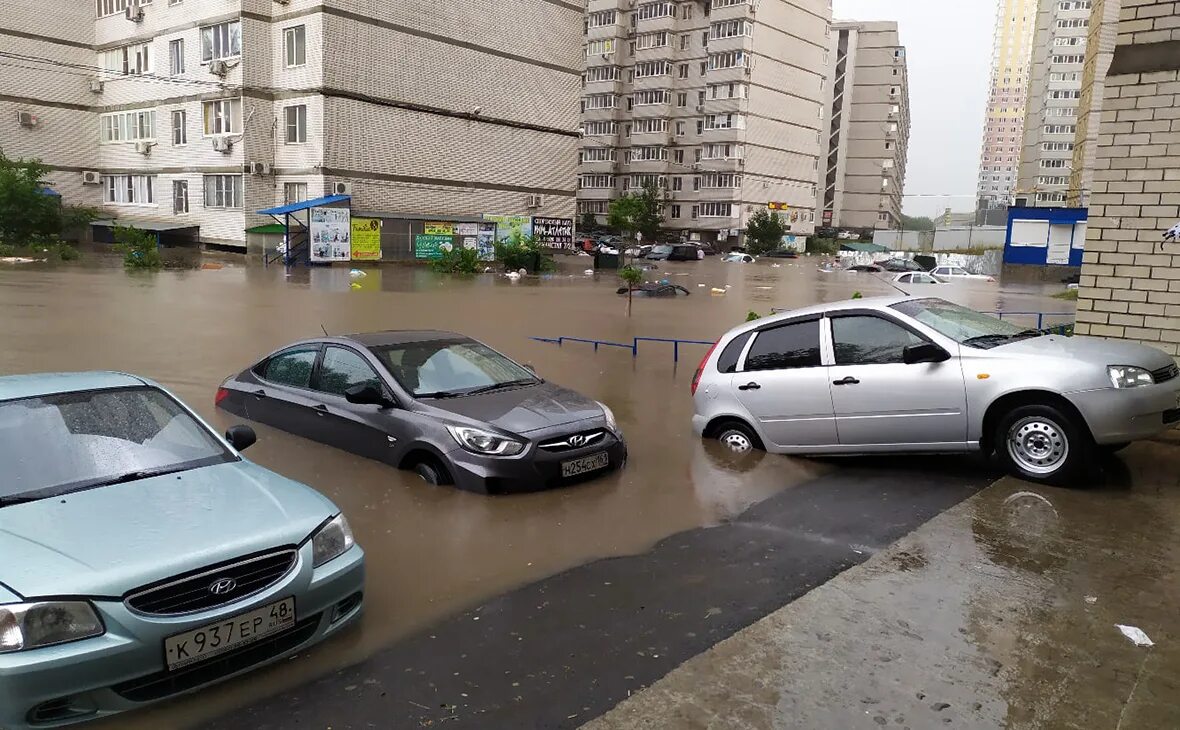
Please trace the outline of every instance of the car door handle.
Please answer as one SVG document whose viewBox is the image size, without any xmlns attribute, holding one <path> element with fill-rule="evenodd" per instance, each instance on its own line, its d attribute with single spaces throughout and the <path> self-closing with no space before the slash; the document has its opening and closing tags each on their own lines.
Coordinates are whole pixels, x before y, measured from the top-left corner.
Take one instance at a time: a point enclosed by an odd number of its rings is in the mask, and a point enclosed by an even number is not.
<svg viewBox="0 0 1180 730">
<path fill-rule="evenodd" d="M 738 389 L 742 391 L 757 390 L 761 388 L 760 384 L 755 382 L 751 382 L 744 385 L 738 386 Z"/>
<path fill-rule="evenodd" d="M 314 407 L 314 411 L 316 412 L 318 416 L 323 416 L 328 415 L 329 411 L 327 406 L 323 404 L 319 404 Z"/>
<path fill-rule="evenodd" d="M 855 385 L 860 383 L 860 381 L 853 377 L 849 376 L 839 380 L 833 381 L 833 384 L 838 386 L 847 385 Z"/>
<path fill-rule="evenodd" d="M 266 393 L 265 390 L 257 390 L 251 394 L 258 398 L 262 399 L 266 397 Z"/>
</svg>

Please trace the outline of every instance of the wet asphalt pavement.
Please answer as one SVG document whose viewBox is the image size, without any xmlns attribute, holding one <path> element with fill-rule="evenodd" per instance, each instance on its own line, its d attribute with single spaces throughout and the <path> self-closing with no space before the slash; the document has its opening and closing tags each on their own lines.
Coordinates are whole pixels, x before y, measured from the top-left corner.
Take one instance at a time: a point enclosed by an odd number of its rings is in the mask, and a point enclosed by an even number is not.
<svg viewBox="0 0 1180 730">
<path fill-rule="evenodd" d="M 211 730 L 275 730 L 290 728 L 574 728 L 599 715 L 685 661 L 860 562 L 989 483 L 994 476 L 976 459 L 856 460 L 838 462 L 834 471 L 762 502 L 728 523 L 672 535 L 644 554 L 597 561 L 512 591 L 443 621 L 353 667 L 230 713 L 206 726 Z"/>
</svg>

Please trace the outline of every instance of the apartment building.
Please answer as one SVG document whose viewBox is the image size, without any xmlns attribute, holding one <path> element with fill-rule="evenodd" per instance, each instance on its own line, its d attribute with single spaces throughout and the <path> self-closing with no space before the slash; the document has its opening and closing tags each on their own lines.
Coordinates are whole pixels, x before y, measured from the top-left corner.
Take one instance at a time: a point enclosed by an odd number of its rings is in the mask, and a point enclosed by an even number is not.
<svg viewBox="0 0 1180 730">
<path fill-rule="evenodd" d="M 1070 183 L 1081 102 L 1083 77 L 1092 6 L 1091 0 L 1039 0 L 1029 77 L 1023 138 L 1017 181 L 1013 194 L 1016 204 L 1030 206 L 1063 206 L 1066 202 Z"/>
<path fill-rule="evenodd" d="M 906 50 L 900 43 L 897 24 L 893 22 L 838 22 L 832 25 L 829 53 L 830 67 L 825 75 L 830 79 L 824 101 L 826 146 L 821 168 L 817 216 L 823 225 L 856 229 L 895 229 L 900 228 L 910 126 L 910 113 Z"/>
<path fill-rule="evenodd" d="M 819 168 L 824 77 L 831 13 L 829 0 L 657 0 L 637 3 L 632 0 L 587 0 L 578 211 L 604 221 L 610 201 L 653 182 L 666 191 L 665 226 L 687 239 L 722 245 L 739 243 L 749 216 L 769 203 L 784 203 L 791 232 L 809 235 L 815 228 L 816 173 Z"/>
<path fill-rule="evenodd" d="M 1120 10 L 1120 0 L 1092 0 L 1089 32 L 1086 45 L 1086 56 L 1082 73 L 1082 85 L 1069 186 L 1066 192 L 1066 204 L 1071 207 L 1087 207 L 1092 190 L 1098 138 L 1104 94 L 1105 80 L 1112 61 L 1117 38 Z"/>
<path fill-rule="evenodd" d="M 1039 0 L 998 0 L 993 42 L 993 51 L 990 85 L 977 189 L 978 207 L 983 210 L 1008 206 L 1015 182 L 1021 151 L 1032 46 Z"/>
<path fill-rule="evenodd" d="M 509 214 L 570 217 L 574 214 L 582 5 L 572 0 L 409 0 L 395 3 L 365 0 L 13 0 L 0 26 L 0 143 L 10 157 L 38 157 L 53 168 L 49 180 L 67 202 L 101 207 L 105 216 L 159 230 L 183 230 L 208 243 L 244 248 L 247 227 L 272 221 L 254 211 L 329 194 L 349 194 L 354 210 L 449 217 Z M 503 28 L 544 28 L 544 33 L 504 33 Z"/>
</svg>

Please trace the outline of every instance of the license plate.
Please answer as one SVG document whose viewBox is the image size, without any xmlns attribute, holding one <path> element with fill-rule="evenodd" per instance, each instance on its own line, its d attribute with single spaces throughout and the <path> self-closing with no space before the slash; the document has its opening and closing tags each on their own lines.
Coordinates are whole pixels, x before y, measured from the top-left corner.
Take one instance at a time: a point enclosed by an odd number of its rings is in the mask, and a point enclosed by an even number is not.
<svg viewBox="0 0 1180 730">
<path fill-rule="evenodd" d="M 295 599 L 291 597 L 265 607 L 187 632 L 164 639 L 165 654 L 168 670 L 172 671 L 204 661 L 291 628 L 295 623 Z"/>
<path fill-rule="evenodd" d="M 609 453 L 603 452 L 578 459 L 567 461 L 562 463 L 562 476 L 565 478 L 576 476 L 608 467 L 610 463 Z"/>
</svg>

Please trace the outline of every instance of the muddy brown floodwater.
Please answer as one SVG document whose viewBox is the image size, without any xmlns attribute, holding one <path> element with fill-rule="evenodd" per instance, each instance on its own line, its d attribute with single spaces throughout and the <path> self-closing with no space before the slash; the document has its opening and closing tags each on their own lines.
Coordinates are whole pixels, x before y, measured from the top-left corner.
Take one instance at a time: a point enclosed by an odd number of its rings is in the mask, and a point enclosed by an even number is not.
<svg viewBox="0 0 1180 730">
<path fill-rule="evenodd" d="M 98 259 L 77 267 L 0 266 L 0 373 L 116 369 L 147 376 L 170 388 L 222 431 L 238 420 L 213 408 L 213 395 L 222 379 L 292 340 L 320 334 L 407 328 L 459 330 L 537 368 L 539 374 L 611 405 L 630 444 L 630 462 L 625 470 L 574 488 L 498 499 L 429 486 L 407 474 L 255 423 L 260 442 L 248 452 L 252 460 L 324 492 L 344 510 L 368 556 L 367 610 L 362 625 L 301 657 L 199 694 L 108 722 L 106 728 L 188 727 L 234 707 L 361 660 L 383 647 L 454 612 L 511 588 L 598 558 L 638 552 L 679 531 L 718 523 L 773 495 L 833 467 L 802 460 L 767 456 L 741 472 L 730 466 L 721 452 L 691 436 L 689 382 L 705 347 L 685 346 L 677 368 L 668 345 L 647 343 L 634 360 L 628 351 L 569 344 L 557 348 L 528 338 L 570 336 L 626 341 L 635 336 L 713 340 L 753 311 L 766 315 L 772 310 L 893 291 L 874 275 L 819 272 L 813 260 L 727 264 L 714 260 L 665 264 L 650 275 L 682 285 L 692 293 L 675 299 L 636 299 L 630 320 L 613 275 L 585 276 L 590 259 L 561 257 L 559 274 L 514 282 L 489 274 L 467 279 L 447 278 L 419 268 L 372 268 L 355 281 L 346 268 L 265 268 L 229 258 L 221 269 L 128 275 L 111 260 Z M 913 288 L 985 310 L 1065 312 L 1073 306 L 1047 297 L 1058 288 L 1002 288 L 996 284 L 972 283 Z"/>
</svg>

